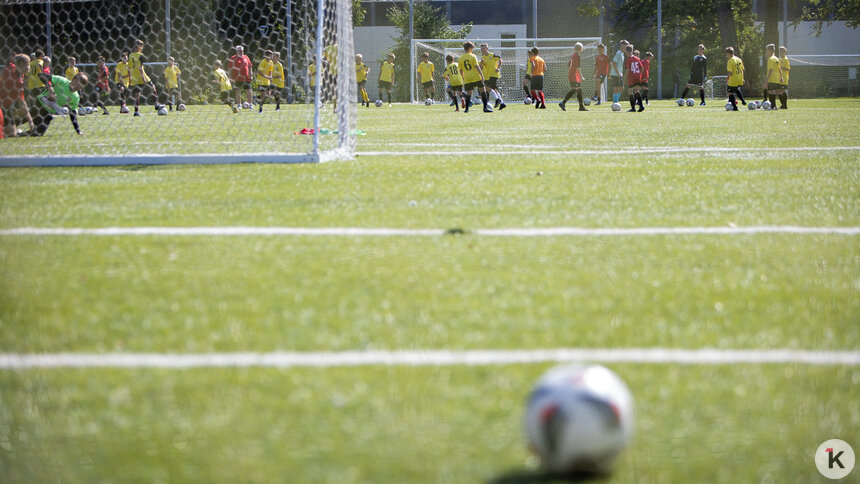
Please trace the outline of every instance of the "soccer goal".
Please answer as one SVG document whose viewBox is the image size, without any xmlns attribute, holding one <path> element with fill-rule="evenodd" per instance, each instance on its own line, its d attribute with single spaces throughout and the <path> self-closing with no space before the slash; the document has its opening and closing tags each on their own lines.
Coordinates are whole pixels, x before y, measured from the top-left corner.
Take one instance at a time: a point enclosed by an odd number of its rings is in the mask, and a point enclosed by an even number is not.
<svg viewBox="0 0 860 484">
<path fill-rule="evenodd" d="M 355 157 L 356 95 L 351 0 L 275 0 L 243 2 L 228 0 L 167 0 L 132 2 L 105 0 L 12 0 L 0 3 L 0 27 L 4 40 L 0 53 L 5 62 L 22 53 L 30 57 L 31 66 L 25 80 L 27 109 L 20 102 L 2 109 L 21 136 L 0 140 L 0 166 L 43 165 L 98 165 L 321 162 Z M 75 68 L 89 77 L 89 83 L 69 99 L 59 99 L 53 108 L 45 103 L 39 73 L 65 77 L 71 56 L 77 60 Z M 28 109 L 36 125 L 48 128 L 33 136 L 27 118 Z M 178 76 L 166 68 L 169 61 L 179 68 Z M 140 63 L 152 84 L 135 68 Z M 78 136 L 73 119 L 85 136 Z"/>
<path fill-rule="evenodd" d="M 463 52 L 463 43 L 468 40 L 475 44 L 474 54 L 480 59 L 481 55 L 480 45 L 486 43 L 490 51 L 501 58 L 502 63 L 499 82 L 499 89 L 506 102 L 524 100 L 526 95 L 522 88 L 528 60 L 528 51 L 534 47 L 539 47 L 541 57 L 545 60 L 547 70 L 544 82 L 544 91 L 547 97 L 561 99 L 570 88 L 568 77 L 569 63 L 576 43 L 581 42 L 584 48 L 581 54 L 582 87 L 584 96 L 590 97 L 595 93 L 596 82 L 593 77 L 598 44 L 602 42 L 598 36 L 586 38 L 545 38 L 473 39 L 416 39 L 412 41 L 411 56 L 411 79 L 410 92 L 412 101 L 417 103 L 424 102 L 426 98 L 422 86 L 418 84 L 415 74 L 417 66 L 423 53 L 428 52 L 435 67 L 434 81 L 435 85 L 434 101 L 447 102 L 444 77 L 445 57 L 450 54 L 456 60 Z M 600 98 L 605 101 L 605 82 L 600 91 Z"/>
</svg>

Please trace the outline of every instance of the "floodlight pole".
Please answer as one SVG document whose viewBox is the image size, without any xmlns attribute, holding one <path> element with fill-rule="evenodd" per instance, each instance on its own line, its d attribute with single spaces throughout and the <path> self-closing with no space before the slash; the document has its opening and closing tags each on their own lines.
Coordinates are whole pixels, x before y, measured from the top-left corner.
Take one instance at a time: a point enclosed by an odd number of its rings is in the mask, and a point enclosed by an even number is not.
<svg viewBox="0 0 860 484">
<path fill-rule="evenodd" d="M 318 0 L 317 5 L 317 23 L 316 42 L 315 87 L 314 100 L 315 104 L 314 115 L 313 150 L 314 155 L 318 155 L 319 151 L 320 111 L 322 75 L 323 64 L 322 61 L 323 49 L 322 45 L 324 37 L 323 34 L 324 30 L 323 27 L 325 16 L 325 0 Z"/>
<path fill-rule="evenodd" d="M 52 45 L 51 41 L 52 33 L 51 8 L 51 2 L 46 2 L 46 39 L 47 37 L 46 46 L 46 54 L 49 58 L 52 57 Z"/>
<path fill-rule="evenodd" d="M 415 65 L 413 40 L 414 38 L 414 21 L 413 0 L 409 0 L 409 51 L 410 49 L 409 57 L 410 61 L 409 66 L 406 70 L 411 79 L 410 86 L 410 97 L 409 102 L 411 103 L 415 98 L 415 87 L 414 79 L 411 72 L 413 66 Z"/>
<path fill-rule="evenodd" d="M 170 4 L 170 0 L 165 0 L 165 21 L 166 41 L 165 45 L 166 55 L 168 58 L 171 54 L 171 27 Z"/>
<path fill-rule="evenodd" d="M 787 0 L 783 0 L 783 40 L 782 45 L 788 48 L 787 31 L 787 27 L 788 23 L 787 16 Z"/>
<path fill-rule="evenodd" d="M 657 78 L 658 82 L 657 97 L 658 100 L 662 100 L 662 27 L 662 0 L 657 0 Z"/>
</svg>

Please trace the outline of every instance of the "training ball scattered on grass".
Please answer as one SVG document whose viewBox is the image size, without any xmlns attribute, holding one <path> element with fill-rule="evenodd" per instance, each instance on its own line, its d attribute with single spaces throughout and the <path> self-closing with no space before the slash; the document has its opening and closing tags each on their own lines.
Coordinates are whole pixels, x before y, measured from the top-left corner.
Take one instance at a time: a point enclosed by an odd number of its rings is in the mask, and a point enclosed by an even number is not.
<svg viewBox="0 0 860 484">
<path fill-rule="evenodd" d="M 184 104 L 179 104 L 177 107 L 177 111 L 185 111 L 186 109 L 186 105 Z"/>
<path fill-rule="evenodd" d="M 761 103 L 761 108 L 765 110 L 769 110 L 771 108 L 771 104 L 770 101 L 763 101 L 765 102 Z"/>
<path fill-rule="evenodd" d="M 694 99 L 690 98 L 689 97 L 686 101 L 686 105 L 690 107 L 694 106 L 695 104 L 695 103 Z"/>
<path fill-rule="evenodd" d="M 611 105 L 611 109 L 616 112 L 621 111 L 622 107 L 621 108 L 621 104 L 616 102 Z"/>
<path fill-rule="evenodd" d="M 749 110 L 754 110 L 756 109 L 756 105 L 755 102 L 751 102 L 747 104 Z"/>
<path fill-rule="evenodd" d="M 383 101 L 381 99 L 377 99 L 379 100 L 376 100 L 375 105 L 377 107 L 382 107 L 383 105 Z"/>
<path fill-rule="evenodd" d="M 524 102 L 525 105 L 531 105 L 533 101 L 531 97 L 526 97 L 523 102 Z"/>
<path fill-rule="evenodd" d="M 525 414 L 525 431 L 529 448 L 540 458 L 543 468 L 547 471 L 558 474 L 585 472 L 602 474 L 610 471 L 617 457 L 629 443 L 632 437 L 634 422 L 632 394 L 624 382 L 612 371 L 602 365 L 564 365 L 550 369 L 539 380 L 530 394 Z"/>
<path fill-rule="evenodd" d="M 425 105 L 428 106 L 429 106 L 433 104 L 433 100 L 431 98 L 427 98 L 424 102 Z"/>
<path fill-rule="evenodd" d="M 734 107 L 731 103 L 727 103 L 725 106 L 726 111 L 731 111 L 735 108 Z"/>
<path fill-rule="evenodd" d="M 168 111 L 166 107 L 165 106 L 161 106 L 157 111 L 158 115 L 162 116 L 166 116 L 168 113 Z"/>
<path fill-rule="evenodd" d="M 683 107 L 685 105 L 685 101 L 683 99 L 679 99 L 674 102 L 680 107 Z"/>
<path fill-rule="evenodd" d="M 587 98 L 586 97 L 583 101 L 583 104 L 587 106 L 591 105 L 591 99 Z"/>
<path fill-rule="evenodd" d="M 245 109 L 249 109 L 251 108 L 251 104 L 247 102 L 245 102 L 242 104 L 242 108 Z"/>
<path fill-rule="evenodd" d="M 120 109 L 120 111 L 118 111 L 122 114 L 126 114 L 129 113 L 129 110 L 127 106 L 123 105 Z"/>
</svg>

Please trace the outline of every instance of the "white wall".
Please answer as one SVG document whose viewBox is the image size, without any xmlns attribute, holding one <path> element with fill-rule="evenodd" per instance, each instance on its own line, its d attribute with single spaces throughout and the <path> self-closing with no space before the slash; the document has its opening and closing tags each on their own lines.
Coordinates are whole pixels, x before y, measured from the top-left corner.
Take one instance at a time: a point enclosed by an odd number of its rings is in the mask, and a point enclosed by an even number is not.
<svg viewBox="0 0 860 484">
<path fill-rule="evenodd" d="M 783 29 L 782 22 L 779 22 L 780 45 L 786 45 L 789 55 L 844 54 L 860 54 L 860 29 L 849 28 L 844 21 L 833 22 L 830 26 L 823 26 L 821 37 L 814 37 L 812 33 L 813 22 L 801 22 L 796 29 L 788 26 L 787 44 L 783 35 Z"/>
</svg>

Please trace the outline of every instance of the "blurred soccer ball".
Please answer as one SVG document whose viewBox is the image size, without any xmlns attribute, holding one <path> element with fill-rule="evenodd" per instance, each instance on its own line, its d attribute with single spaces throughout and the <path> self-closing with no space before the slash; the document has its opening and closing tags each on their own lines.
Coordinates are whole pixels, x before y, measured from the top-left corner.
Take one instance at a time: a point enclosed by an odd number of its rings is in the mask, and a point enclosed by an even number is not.
<svg viewBox="0 0 860 484">
<path fill-rule="evenodd" d="M 616 112 L 621 111 L 622 107 L 621 104 L 616 102 L 611 105 L 611 109 Z"/>
<path fill-rule="evenodd" d="M 586 98 L 583 100 L 583 104 L 587 106 L 591 105 L 591 100 L 590 98 Z"/>
<path fill-rule="evenodd" d="M 753 102 L 749 104 L 751 104 L 755 106 L 754 110 L 755 109 L 760 109 L 761 107 L 761 102 L 759 101 L 753 101 Z"/>
<path fill-rule="evenodd" d="M 162 116 L 166 116 L 168 113 L 166 106 L 162 106 L 157 110 L 158 115 Z"/>
<path fill-rule="evenodd" d="M 731 103 L 727 103 L 725 106 L 726 111 L 731 111 L 735 108 L 734 107 Z"/>
<path fill-rule="evenodd" d="M 753 110 L 757 109 L 756 104 L 754 101 L 749 103 L 748 102 L 747 106 L 749 110 Z"/>
<path fill-rule="evenodd" d="M 80 107 L 79 109 L 78 107 L 77 114 L 80 116 L 84 116 L 89 113 L 86 112 L 86 108 L 82 107 Z"/>
<path fill-rule="evenodd" d="M 529 447 L 540 459 L 543 467 L 552 473 L 563 474 L 578 472 L 606 473 L 611 470 L 614 461 L 631 440 L 634 426 L 633 398 L 626 384 L 614 373 L 606 367 L 598 365 L 566 365 L 552 368 L 541 377 L 530 394 L 525 414 L 525 432 Z"/>
<path fill-rule="evenodd" d="M 523 102 L 524 102 L 525 105 L 531 105 L 533 101 L 531 97 L 526 97 Z"/>
<path fill-rule="evenodd" d="M 770 101 L 763 101 L 765 102 L 761 103 L 761 108 L 765 110 L 767 110 L 771 109 L 771 105 Z"/>
<path fill-rule="evenodd" d="M 69 110 L 68 107 L 62 107 L 61 110 L 63 115 L 67 115 L 69 114 Z"/>
<path fill-rule="evenodd" d="M 694 106 L 695 104 L 695 103 L 694 99 L 690 98 L 689 97 L 686 101 L 686 105 L 690 107 Z"/>
<path fill-rule="evenodd" d="M 375 105 L 377 107 L 382 107 L 383 105 L 383 101 L 381 99 L 377 99 L 379 100 L 376 100 Z"/>
<path fill-rule="evenodd" d="M 685 103 L 684 99 L 678 99 L 674 102 L 680 107 L 682 107 L 686 104 Z"/>
<path fill-rule="evenodd" d="M 242 103 L 242 108 L 245 109 L 251 109 L 251 104 L 247 102 L 243 102 L 245 103 Z"/>
<path fill-rule="evenodd" d="M 179 104 L 177 107 L 177 111 L 185 111 L 186 109 L 186 105 L 184 104 Z"/>
<path fill-rule="evenodd" d="M 433 100 L 431 98 L 427 98 L 424 102 L 425 105 L 428 106 L 429 106 L 433 104 Z"/>
<path fill-rule="evenodd" d="M 122 114 L 126 114 L 129 113 L 129 110 L 127 106 L 123 105 L 123 107 L 122 105 L 119 112 Z"/>
</svg>

